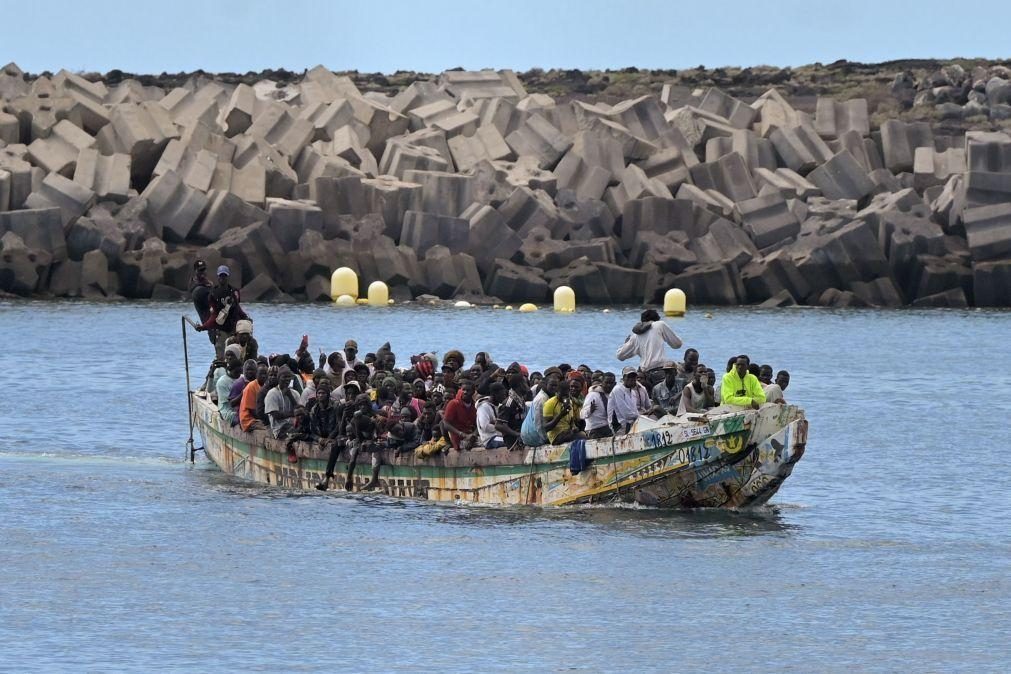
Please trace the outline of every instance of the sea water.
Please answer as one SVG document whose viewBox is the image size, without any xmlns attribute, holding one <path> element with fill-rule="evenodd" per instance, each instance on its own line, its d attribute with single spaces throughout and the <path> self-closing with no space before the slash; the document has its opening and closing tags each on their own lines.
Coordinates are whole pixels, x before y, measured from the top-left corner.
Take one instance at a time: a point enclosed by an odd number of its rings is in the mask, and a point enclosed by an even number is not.
<svg viewBox="0 0 1011 674">
<path fill-rule="evenodd" d="M 1007 362 L 1011 312 L 696 308 L 669 323 L 719 373 L 737 352 L 793 374 L 786 400 L 804 406 L 811 425 L 807 452 L 768 507 L 744 512 L 675 512 L 636 508 L 496 508 L 403 502 L 373 495 L 294 494 L 227 478 L 202 456 L 186 461 L 187 418 L 180 316 L 192 308 L 182 303 L 4 302 L 0 304 L 0 368 L 4 372 L 0 420 L 0 671 L 560 671 L 1006 671 L 1011 661 L 1011 474 L 1007 463 L 1011 376 Z M 638 316 L 638 309 L 581 308 L 573 315 L 407 306 L 386 309 L 251 305 L 262 353 L 293 351 L 306 333 L 313 353 L 338 349 L 351 337 L 367 352 L 389 340 L 402 365 L 412 353 L 460 348 L 469 360 L 482 349 L 504 366 L 515 359 L 535 369 L 562 362 L 619 370 L 614 354 Z M 212 351 L 205 335 L 189 332 L 191 378 L 202 380 Z"/>
</svg>

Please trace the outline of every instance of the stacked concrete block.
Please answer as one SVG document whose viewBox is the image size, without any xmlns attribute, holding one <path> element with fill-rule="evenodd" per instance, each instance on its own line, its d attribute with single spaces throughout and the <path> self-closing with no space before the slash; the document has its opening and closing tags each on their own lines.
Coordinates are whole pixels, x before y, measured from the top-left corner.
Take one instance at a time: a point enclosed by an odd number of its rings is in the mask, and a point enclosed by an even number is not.
<svg viewBox="0 0 1011 674">
<path fill-rule="evenodd" d="M 101 201 L 112 201 L 118 203 L 125 203 L 130 195 L 130 156 L 126 154 L 116 154 L 108 156 L 99 155 L 97 149 L 87 148 L 79 153 L 73 177 L 74 181 L 95 192 L 97 199 Z"/>
<path fill-rule="evenodd" d="M 561 240 L 565 234 L 562 230 L 563 222 L 559 217 L 558 210 L 550 196 L 545 192 L 524 187 L 517 187 L 506 201 L 497 209 L 502 216 L 504 224 L 511 230 L 517 233 L 520 238 L 524 238 L 535 228 L 541 227 L 546 229 L 556 238 Z"/>
<path fill-rule="evenodd" d="M 841 151 L 817 168 L 809 173 L 807 177 L 809 181 L 818 187 L 824 197 L 831 199 L 859 200 L 869 195 L 874 189 L 874 185 L 864 169 L 854 157 L 848 151 Z"/>
<path fill-rule="evenodd" d="M 665 198 L 674 198 L 669 189 L 660 180 L 649 178 L 641 168 L 634 164 L 630 164 L 620 174 L 620 181 L 617 186 L 608 188 L 604 200 L 615 216 L 620 215 L 624 210 L 625 204 L 630 200 L 650 196 Z"/>
<path fill-rule="evenodd" d="M 963 215 L 963 221 L 973 261 L 983 261 L 1004 258 L 1011 258 L 1011 203 L 1004 203 L 966 209 Z"/>
<path fill-rule="evenodd" d="M 790 209 L 784 197 L 778 193 L 774 193 L 738 202 L 737 209 L 744 229 L 751 237 L 757 248 L 764 249 L 796 236 L 800 230 L 800 223 Z"/>
<path fill-rule="evenodd" d="M 651 232 L 666 235 L 672 232 L 683 232 L 687 238 L 701 236 L 706 233 L 695 218 L 694 202 L 682 199 L 672 199 L 657 197 L 645 197 L 627 201 L 622 212 L 620 244 L 622 250 L 630 251 L 643 232 Z"/>
<path fill-rule="evenodd" d="M 32 209 L 53 208 L 59 208 L 62 223 L 64 228 L 68 228 L 74 221 L 85 213 L 93 204 L 95 200 L 95 194 L 92 190 L 57 173 L 51 173 L 45 178 L 40 186 L 31 193 L 25 202 L 25 206 Z"/>
<path fill-rule="evenodd" d="M 31 192 L 36 181 L 35 176 L 42 173 L 41 169 L 35 168 L 25 159 L 26 148 L 23 145 L 0 148 L 0 167 L 9 177 L 9 193 L 6 207 L 11 210 L 21 208 Z M 22 148 L 22 152 L 12 151 L 14 147 Z"/>
<path fill-rule="evenodd" d="M 433 148 L 392 142 L 387 144 L 385 152 L 380 163 L 380 172 L 385 175 L 391 175 L 401 179 L 405 178 L 406 173 L 410 171 L 446 171 L 450 168 L 449 164 L 439 151 Z"/>
<path fill-rule="evenodd" d="M 385 235 L 395 239 L 399 234 L 401 224 L 406 211 L 415 209 L 421 204 L 422 188 L 420 184 L 401 181 L 389 176 L 381 176 L 373 179 L 361 179 L 360 183 L 366 205 L 369 212 L 381 214 L 385 225 Z"/>
<path fill-rule="evenodd" d="M 786 167 L 804 175 L 816 166 L 829 160 L 832 155 L 832 151 L 810 123 L 803 123 L 796 126 L 788 127 L 776 127 L 768 135 L 777 153 Z"/>
<path fill-rule="evenodd" d="M 466 250 L 474 257 L 478 267 L 484 275 L 489 274 L 493 268 L 496 258 L 511 259 L 521 248 L 523 241 L 519 235 L 507 225 L 501 213 L 489 205 L 474 204 L 461 215 L 469 222 L 469 236 Z"/>
<path fill-rule="evenodd" d="M 54 207 L 45 207 L 37 209 L 19 210 L 0 214 L 0 236 L 9 232 L 17 235 L 28 249 L 47 252 L 55 261 L 66 259 L 68 253 L 62 218 L 60 210 Z"/>
<path fill-rule="evenodd" d="M 732 152 L 715 161 L 698 164 L 690 169 L 693 184 L 701 189 L 718 191 L 736 203 L 756 197 L 756 193 L 750 172 L 743 157 L 738 152 Z"/>
<path fill-rule="evenodd" d="M 799 126 L 806 117 L 805 113 L 800 113 L 775 89 L 771 89 L 760 96 L 750 106 L 757 111 L 757 119 L 754 125 L 758 134 L 764 138 L 768 138 L 770 133 L 777 128 L 791 128 Z"/>
<path fill-rule="evenodd" d="M 882 167 L 877 149 L 872 140 L 864 137 L 853 129 L 844 133 L 834 140 L 829 142 L 829 146 L 835 154 L 844 150 L 851 153 L 866 171 L 870 172 Z M 870 146 L 872 152 L 867 151 Z M 893 175 L 888 171 L 889 176 Z"/>
<path fill-rule="evenodd" d="M 554 172 L 557 177 L 557 183 L 560 188 L 574 191 L 580 199 L 600 199 L 604 194 L 612 178 L 612 174 L 600 166 L 592 165 L 576 153 L 570 150 L 557 165 Z"/>
<path fill-rule="evenodd" d="M 138 104 L 121 104 L 116 106 L 110 116 L 110 123 L 101 129 L 96 138 L 99 150 L 105 155 L 124 153 L 131 155 L 131 178 L 136 183 L 144 183 L 151 175 L 160 158 L 161 153 L 172 138 L 179 138 L 179 132 L 165 109 L 152 102 L 145 102 Z"/>
<path fill-rule="evenodd" d="M 931 127 L 923 122 L 906 123 L 898 120 L 888 120 L 881 125 L 881 149 L 885 168 L 894 173 L 913 170 L 916 147 L 934 147 L 933 133 Z"/>
<path fill-rule="evenodd" d="M 757 168 L 752 171 L 756 186 L 760 191 L 767 187 L 771 187 L 788 199 L 797 199 L 806 200 L 811 197 L 821 195 L 820 189 L 808 180 L 796 172 L 786 168 L 780 168 L 773 170 L 762 168 Z"/>
<path fill-rule="evenodd" d="M 861 136 L 868 136 L 870 132 L 870 126 L 867 101 L 863 99 L 853 99 L 845 101 L 838 101 L 824 97 L 818 97 L 814 125 L 819 135 L 826 139 L 835 139 L 851 131 L 855 132 Z"/>
<path fill-rule="evenodd" d="M 914 176 L 914 185 L 918 191 L 922 192 L 929 187 L 943 184 L 953 175 L 963 173 L 966 169 L 966 159 L 965 150 L 960 148 L 951 148 L 940 153 L 931 147 L 919 147 L 915 149 L 913 170 Z"/>
<path fill-rule="evenodd" d="M 459 135 L 448 138 L 448 146 L 457 170 L 464 172 L 468 171 L 482 160 L 507 160 L 513 156 L 513 152 L 497 128 L 491 125 L 480 126 L 471 136 Z"/>
<path fill-rule="evenodd" d="M 693 239 L 689 242 L 689 248 L 696 256 L 700 263 L 714 262 L 729 263 L 741 268 L 760 254 L 756 246 L 744 230 L 728 220 L 721 218 L 710 225 L 709 230 L 704 236 Z"/>
<path fill-rule="evenodd" d="M 759 112 L 744 102 L 729 95 L 716 88 L 710 88 L 705 93 L 698 107 L 702 110 L 719 116 L 727 120 L 731 126 L 737 129 L 745 129 L 749 128 L 757 116 Z"/>
<path fill-rule="evenodd" d="M 475 100 L 500 98 L 516 102 L 527 96 L 527 92 L 514 73 L 507 70 L 501 71 L 483 70 L 481 71 L 454 71 L 444 72 L 438 79 L 439 87 L 447 92 L 458 100 Z"/>
<path fill-rule="evenodd" d="M 323 231 L 323 218 L 321 209 L 315 203 L 272 198 L 267 201 L 268 224 L 282 247 L 286 251 L 293 251 L 297 249 L 302 235 L 307 231 Z"/>
<path fill-rule="evenodd" d="M 304 106 L 297 116 L 312 123 L 314 129 L 313 140 L 330 140 L 339 129 L 350 126 L 360 138 L 368 139 L 371 133 L 368 126 L 360 122 L 355 116 L 355 109 L 347 99 L 342 98 L 328 102 L 318 102 Z"/>
<path fill-rule="evenodd" d="M 59 173 L 69 178 L 73 177 L 74 170 L 79 153 L 83 150 L 95 146 L 96 142 L 94 138 L 82 129 L 67 120 L 62 120 L 53 126 L 49 135 L 45 138 L 41 138 L 34 141 L 28 146 L 28 157 L 31 162 L 48 173 Z"/>
<path fill-rule="evenodd" d="M 221 107 L 228 99 L 228 94 L 224 87 L 214 82 L 209 82 L 194 90 L 179 87 L 169 92 L 157 103 L 168 112 L 173 122 L 182 127 L 187 128 L 199 123 L 211 125 L 216 123 Z"/>
<path fill-rule="evenodd" d="M 269 217 L 266 211 L 244 201 L 233 193 L 225 191 L 211 191 L 209 195 L 206 212 L 197 229 L 192 235 L 195 240 L 208 243 L 212 243 L 219 240 L 226 231 L 237 228 L 244 227 L 253 223 L 266 223 Z"/>
<path fill-rule="evenodd" d="M 475 201 L 474 194 L 474 180 L 473 176 L 434 171 L 407 170 L 404 175 L 404 181 L 421 185 L 420 210 L 425 212 L 457 217 L 461 214 Z"/>
<path fill-rule="evenodd" d="M 404 216 L 403 227 L 400 237 L 401 243 L 412 248 L 419 256 L 423 256 L 432 246 L 445 246 L 452 250 L 462 250 L 468 245 L 470 230 L 470 222 L 465 218 L 420 211 L 408 211 Z"/>
<path fill-rule="evenodd" d="M 49 273 L 52 258 L 48 252 L 28 247 L 21 237 L 13 232 L 6 232 L 0 236 L 0 290 L 7 292 L 26 296 L 42 290 Z"/>
<path fill-rule="evenodd" d="M 615 229 L 615 218 L 607 205 L 599 200 L 580 199 L 575 193 L 569 190 L 559 190 L 554 197 L 554 202 L 558 209 L 558 214 L 561 221 L 560 231 L 567 231 L 569 240 L 573 242 L 612 236 Z"/>
<path fill-rule="evenodd" d="M 20 128 L 18 120 L 15 116 L 7 113 L 0 110 L 0 147 L 4 144 L 14 144 L 19 142 L 20 138 Z"/>
<path fill-rule="evenodd" d="M 140 197 L 146 202 L 146 211 L 148 219 L 157 229 L 159 237 L 171 242 L 181 242 L 189 239 L 195 231 L 197 222 L 206 209 L 208 198 L 205 193 L 189 187 L 171 170 L 151 181 Z"/>
<path fill-rule="evenodd" d="M 527 118 L 523 125 L 505 137 L 506 142 L 518 157 L 526 155 L 536 157 L 541 168 L 550 169 L 555 167 L 561 158 L 572 145 L 572 141 L 567 138 L 544 117 L 535 113 Z"/>
<path fill-rule="evenodd" d="M 626 128 L 635 136 L 651 141 L 664 136 L 671 128 L 664 116 L 664 111 L 658 100 L 652 96 L 643 96 L 638 98 L 621 102 L 612 107 L 609 117 Z"/>
<path fill-rule="evenodd" d="M 313 125 L 307 120 L 294 117 L 287 109 L 278 104 L 268 107 L 255 117 L 247 132 L 250 135 L 262 138 L 284 156 L 294 159 L 310 143 L 314 135 Z"/>
<path fill-rule="evenodd" d="M 690 169 L 698 164 L 698 158 L 692 150 L 678 147 L 670 147 L 658 151 L 638 164 L 648 178 L 658 180 L 674 193 L 682 183 L 690 180 Z"/>
</svg>

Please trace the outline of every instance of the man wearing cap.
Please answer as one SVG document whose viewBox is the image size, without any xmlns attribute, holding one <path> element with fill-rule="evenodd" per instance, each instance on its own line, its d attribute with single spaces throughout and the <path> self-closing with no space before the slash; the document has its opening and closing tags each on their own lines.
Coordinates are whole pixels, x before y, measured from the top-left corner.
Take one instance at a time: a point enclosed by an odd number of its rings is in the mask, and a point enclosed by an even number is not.
<svg viewBox="0 0 1011 674">
<path fill-rule="evenodd" d="M 217 357 L 222 358 L 227 339 L 235 333 L 236 325 L 239 320 L 250 320 L 248 315 L 244 312 L 240 305 L 240 294 L 238 289 L 234 288 L 229 284 L 230 270 L 228 266 L 222 265 L 217 268 L 218 283 L 211 291 L 209 299 L 211 314 L 201 325 L 195 328 L 199 331 L 206 330 L 217 330 L 215 345 Z"/>
<path fill-rule="evenodd" d="M 648 383 L 657 383 L 662 376 L 658 376 L 661 368 L 668 359 L 663 348 L 665 344 L 674 349 L 680 348 L 684 342 L 660 318 L 658 312 L 652 308 L 642 312 L 640 322 L 635 325 L 624 343 L 618 350 L 616 355 L 619 360 L 626 360 L 634 356 L 640 356 L 640 371 L 648 375 Z"/>
<path fill-rule="evenodd" d="M 664 379 L 655 385 L 652 389 L 652 398 L 656 407 L 654 412 L 658 417 L 668 414 L 676 414 L 680 401 L 681 393 L 684 387 L 684 380 L 680 377 L 677 364 L 673 361 L 667 361 L 663 366 Z"/>
<path fill-rule="evenodd" d="M 614 388 L 608 400 L 608 417 L 617 434 L 626 434 L 639 416 L 648 413 L 652 406 L 647 390 L 643 385 L 638 383 L 638 373 L 635 368 L 625 367 L 622 372 L 622 384 Z"/>
<path fill-rule="evenodd" d="M 210 301 L 210 296 L 212 284 L 207 275 L 207 266 L 205 260 L 197 259 L 193 265 L 194 272 L 189 281 L 189 291 L 201 324 L 205 322 L 211 316 Z M 216 338 L 216 330 L 208 330 L 209 341 L 214 345 Z"/>
<path fill-rule="evenodd" d="M 356 368 L 356 366 L 362 363 L 357 357 L 358 349 L 358 345 L 356 341 L 352 339 L 348 339 L 344 345 L 345 363 L 347 368 Z"/>
<path fill-rule="evenodd" d="M 226 346 L 235 344 L 241 347 L 242 351 L 242 360 L 252 359 L 255 360 L 258 355 L 258 343 L 253 336 L 253 323 L 249 320 L 244 319 L 236 322 L 235 329 L 235 334 L 230 337 L 226 340 Z"/>
</svg>

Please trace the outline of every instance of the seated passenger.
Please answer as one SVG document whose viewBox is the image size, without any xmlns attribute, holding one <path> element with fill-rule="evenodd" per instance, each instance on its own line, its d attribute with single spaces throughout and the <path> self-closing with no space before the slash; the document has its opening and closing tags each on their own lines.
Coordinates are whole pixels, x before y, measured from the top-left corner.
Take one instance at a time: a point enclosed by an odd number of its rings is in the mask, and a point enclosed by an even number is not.
<svg viewBox="0 0 1011 674">
<path fill-rule="evenodd" d="M 616 384 L 614 373 L 604 373 L 601 378 L 600 382 L 592 386 L 583 403 L 580 413 L 581 418 L 585 421 L 585 427 L 588 438 L 592 439 L 608 437 L 614 435 L 608 420 L 608 399 Z"/>
<path fill-rule="evenodd" d="M 679 416 L 688 413 L 703 413 L 708 409 L 715 406 L 715 402 L 709 380 L 708 370 L 704 364 L 697 364 L 692 380 L 682 391 L 681 398 L 677 412 Z"/>
<path fill-rule="evenodd" d="M 572 384 L 571 380 L 566 379 L 558 383 L 556 394 L 544 403 L 543 412 L 546 433 L 548 440 L 551 444 L 565 444 L 573 440 L 586 437 L 579 427 L 580 420 L 578 414 L 578 409 L 570 393 Z"/>
<path fill-rule="evenodd" d="M 401 421 L 393 424 L 388 431 L 386 444 L 387 448 L 392 449 L 397 452 L 412 452 L 418 448 L 421 444 L 420 433 L 418 428 L 414 423 L 406 421 Z"/>
<path fill-rule="evenodd" d="M 790 376 L 788 372 L 784 370 L 777 373 L 775 381 L 763 386 L 767 402 L 786 404 L 783 393 L 788 386 L 790 381 Z"/>
<path fill-rule="evenodd" d="M 265 410 L 270 420 L 270 426 L 272 434 L 277 439 L 286 438 L 295 432 L 295 420 L 298 410 L 302 409 L 294 392 L 290 386 L 294 376 L 290 369 L 283 367 L 278 374 L 278 386 L 269 391 L 265 400 Z M 289 443 L 288 448 L 289 462 L 298 462 L 292 447 Z"/>
<path fill-rule="evenodd" d="M 270 420 L 266 412 L 265 407 L 266 396 L 270 390 L 277 387 L 279 378 L 279 367 L 275 366 L 268 366 L 267 373 L 267 379 L 257 394 L 256 405 L 256 418 L 262 423 L 269 426 Z"/>
<path fill-rule="evenodd" d="M 241 401 L 245 388 L 255 380 L 258 367 L 256 360 L 249 359 L 243 365 L 242 375 L 233 383 L 228 396 L 229 402 L 234 411 L 233 417 L 230 421 L 230 425 L 234 426 L 239 424 L 239 420 Z"/>
<path fill-rule="evenodd" d="M 488 450 L 505 446 L 505 432 L 511 432 L 507 425 L 498 420 L 498 407 L 506 401 L 506 389 L 500 382 L 492 382 L 489 386 L 489 395 L 478 399 L 476 411 L 476 425 L 480 444 Z"/>
<path fill-rule="evenodd" d="M 678 371 L 678 365 L 672 361 L 666 361 L 663 366 L 664 379 L 655 385 L 652 390 L 652 398 L 656 408 L 655 413 L 658 417 L 668 414 L 675 414 L 680 403 L 681 392 L 684 387 L 684 382 Z"/>
<path fill-rule="evenodd" d="M 748 371 L 750 360 L 747 355 L 739 355 L 736 360 L 734 367 L 724 375 L 721 385 L 721 404 L 732 405 L 757 409 L 766 401 L 766 396 L 757 377 Z"/>
<path fill-rule="evenodd" d="M 616 432 L 623 434 L 628 433 L 633 423 L 642 415 L 647 414 L 653 405 L 644 386 L 638 383 L 638 374 L 635 368 L 625 367 L 622 372 L 623 378 L 621 386 L 616 386 L 611 392 L 608 402 L 608 418 Z"/>
<path fill-rule="evenodd" d="M 243 390 L 239 406 L 239 422 L 241 429 L 248 432 L 259 426 L 263 427 L 257 416 L 257 403 L 259 392 L 266 383 L 268 376 L 268 366 L 263 364 L 257 364 L 255 378 L 247 384 Z"/>
<path fill-rule="evenodd" d="M 230 397 L 232 386 L 240 379 L 242 368 L 238 361 L 226 354 L 226 365 L 222 374 L 217 378 L 216 389 L 219 413 L 228 426 L 234 425 L 236 417 L 236 408 L 232 403 Z"/>
<path fill-rule="evenodd" d="M 453 446 L 457 451 L 471 449 L 477 438 L 476 431 L 476 410 L 473 403 L 475 389 L 473 383 L 465 381 L 461 388 L 461 395 L 450 400 L 445 409 L 443 416 L 443 426 Z"/>
</svg>

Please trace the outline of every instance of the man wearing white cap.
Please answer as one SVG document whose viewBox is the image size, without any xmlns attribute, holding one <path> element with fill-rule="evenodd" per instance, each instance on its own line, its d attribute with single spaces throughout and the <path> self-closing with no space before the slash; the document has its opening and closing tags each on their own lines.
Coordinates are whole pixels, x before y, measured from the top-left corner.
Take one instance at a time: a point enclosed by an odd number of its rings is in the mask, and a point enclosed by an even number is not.
<svg viewBox="0 0 1011 674">
<path fill-rule="evenodd" d="M 199 331 L 213 329 L 217 330 L 217 338 L 215 342 L 216 357 L 222 360 L 227 340 L 235 333 L 237 322 L 241 320 L 249 320 L 249 316 L 241 308 L 239 290 L 229 285 L 230 270 L 228 266 L 222 265 L 217 268 L 218 283 L 212 290 L 209 298 L 211 313 L 205 322 L 196 328 Z"/>
<path fill-rule="evenodd" d="M 632 367 L 625 367 L 622 371 L 622 384 L 613 389 L 608 400 L 608 416 L 617 434 L 626 434 L 639 416 L 647 414 L 653 406 L 646 388 L 638 382 L 638 371 Z"/>
<path fill-rule="evenodd" d="M 258 344 L 253 335 L 253 325 L 251 321 L 246 319 L 236 321 L 235 334 L 227 339 L 226 346 L 234 344 L 240 346 L 242 350 L 240 361 L 255 360 L 258 355 Z"/>
</svg>

